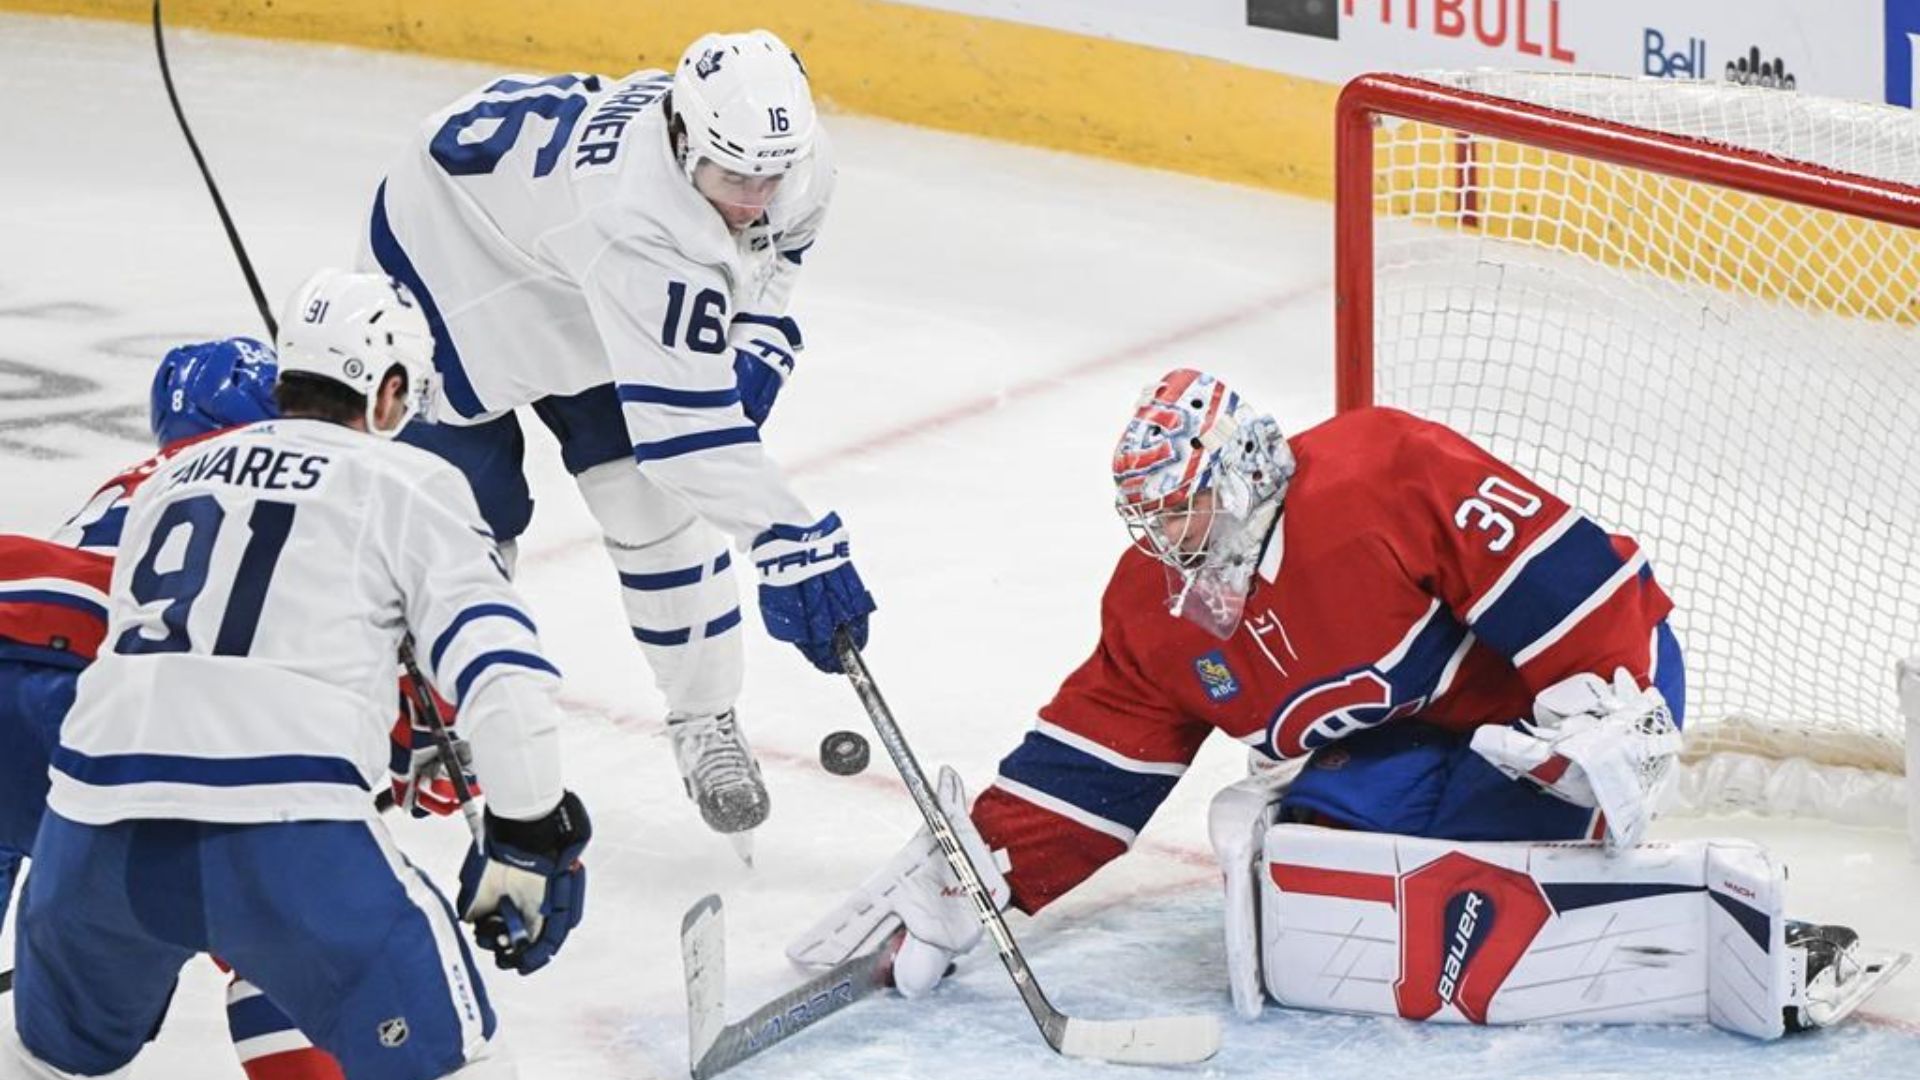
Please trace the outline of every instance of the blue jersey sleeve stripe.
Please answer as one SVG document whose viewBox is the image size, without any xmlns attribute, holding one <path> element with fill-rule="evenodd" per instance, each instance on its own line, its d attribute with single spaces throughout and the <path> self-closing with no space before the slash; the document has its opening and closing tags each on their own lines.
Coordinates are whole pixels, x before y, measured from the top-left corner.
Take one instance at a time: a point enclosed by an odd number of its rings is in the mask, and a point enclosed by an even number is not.
<svg viewBox="0 0 1920 1080">
<path fill-rule="evenodd" d="M 716 559 L 713 565 L 713 572 L 717 574 L 728 569 L 731 563 L 731 559 L 730 552 L 723 550 Z"/>
<path fill-rule="evenodd" d="M 1605 531 L 1584 517 L 1571 526 L 1546 549 L 1534 556 L 1500 597 L 1478 616 L 1471 629 L 1479 638 L 1510 660 L 1560 623 L 1603 587 L 1625 565 Z"/>
<path fill-rule="evenodd" d="M 433 361 L 442 378 L 441 389 L 447 400 L 462 417 L 473 418 L 487 411 L 474 390 L 435 301 L 392 230 L 385 207 L 385 181 L 377 189 L 370 224 L 370 246 L 377 262 L 386 273 L 406 286 L 421 306 L 435 341 Z"/>
<path fill-rule="evenodd" d="M 759 429 L 751 425 L 702 432 L 634 445 L 633 452 L 636 462 L 643 464 L 707 450 L 759 441 Z"/>
<path fill-rule="evenodd" d="M 619 400 L 623 403 L 636 404 L 658 404 L 689 408 L 725 408 L 739 404 L 741 399 L 737 386 L 716 390 L 688 390 L 655 385 L 635 384 L 619 384 L 616 388 Z"/>
<path fill-rule="evenodd" d="M 1021 744 L 1000 763 L 1000 776 L 1138 833 L 1176 785 L 1178 777 L 1125 770 L 1036 731 L 1029 733 Z"/>
<path fill-rule="evenodd" d="M 145 783 L 170 783 L 212 787 L 230 787 L 275 784 L 318 783 L 349 785 L 370 791 L 354 764 L 343 758 L 312 755 L 280 755 L 234 758 L 205 758 L 171 754 L 141 753 L 90 756 L 63 745 L 54 749 L 52 767 L 75 780 L 93 786 L 120 786 Z"/>
<path fill-rule="evenodd" d="M 464 703 L 470 688 L 476 679 L 488 669 L 497 666 L 516 666 L 549 673 L 557 677 L 561 674 L 553 665 L 539 655 L 517 650 L 496 650 L 481 654 L 468 663 L 455 682 L 456 704 Z"/>
<path fill-rule="evenodd" d="M 436 639 L 430 651 L 430 664 L 437 674 L 444 654 L 463 628 L 478 619 L 490 617 L 504 617 L 520 624 L 530 633 L 537 633 L 537 629 L 530 617 L 516 608 L 505 604 L 492 603 L 475 605 L 462 610 L 447 626 Z"/>
<path fill-rule="evenodd" d="M 237 1044 L 253 1038 L 298 1030 L 294 1022 L 262 993 L 228 1004 L 227 1013 L 231 1040 Z"/>
<path fill-rule="evenodd" d="M 1449 663 L 1455 659 L 1461 643 L 1467 636 L 1467 631 L 1445 606 L 1437 606 L 1415 634 L 1400 658 L 1382 673 L 1393 688 L 1393 701 L 1403 702 L 1433 695 Z"/>
</svg>

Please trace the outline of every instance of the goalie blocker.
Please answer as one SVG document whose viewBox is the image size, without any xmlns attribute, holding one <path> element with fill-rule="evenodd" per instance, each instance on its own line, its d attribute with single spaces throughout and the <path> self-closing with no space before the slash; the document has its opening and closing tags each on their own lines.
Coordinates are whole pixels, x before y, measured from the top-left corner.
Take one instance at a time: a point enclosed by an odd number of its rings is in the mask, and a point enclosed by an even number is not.
<svg viewBox="0 0 1920 1080">
<path fill-rule="evenodd" d="M 1288 1007 L 1475 1024 L 1702 1022 L 1763 1039 L 1839 1022 L 1910 961 L 1910 954 L 1868 952 L 1848 929 L 1794 922 L 1784 917 L 1785 869 L 1758 845 L 1737 840 L 1644 844 L 1610 855 L 1591 843 L 1455 842 L 1273 823 L 1280 781 L 1255 775 L 1222 791 L 1214 800 L 1209 827 L 1225 873 L 1227 954 L 1234 1007 L 1249 1019 L 1260 1012 L 1264 995 Z"/>
</svg>

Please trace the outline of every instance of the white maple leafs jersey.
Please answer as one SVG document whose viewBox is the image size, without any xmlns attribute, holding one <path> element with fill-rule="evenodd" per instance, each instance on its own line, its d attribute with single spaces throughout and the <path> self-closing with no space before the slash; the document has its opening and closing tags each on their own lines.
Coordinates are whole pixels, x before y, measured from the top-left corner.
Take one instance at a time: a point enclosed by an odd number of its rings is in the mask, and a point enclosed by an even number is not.
<svg viewBox="0 0 1920 1080">
<path fill-rule="evenodd" d="M 413 146 L 391 170 L 377 196 L 363 260 L 383 266 L 420 292 L 438 336 L 439 422 L 473 423 L 547 396 L 574 394 L 612 381 L 619 392 L 639 467 L 744 546 L 770 524 L 813 520 L 760 447 L 759 434 L 739 405 L 729 336 L 737 316 L 783 316 L 798 272 L 824 218 L 834 181 L 831 145 L 819 131 L 811 157 L 785 178 L 763 221 L 737 237 L 689 182 L 670 145 L 664 98 L 671 85 L 670 72 L 643 70 L 618 81 L 584 74 L 501 77 L 426 119 Z"/>
<path fill-rule="evenodd" d="M 278 420 L 249 425 L 196 444 L 164 463 L 140 488 L 128 508 L 110 592 L 106 637 L 96 662 L 83 674 L 54 756 L 49 807 L 66 818 L 91 824 L 154 817 L 225 822 L 364 819 L 388 775 L 397 650 L 411 628 L 422 668 L 445 696 L 461 705 L 461 726 L 490 795 L 535 816 L 561 797 L 551 690 L 557 681 L 459 472 L 426 452 L 319 420 Z"/>
</svg>

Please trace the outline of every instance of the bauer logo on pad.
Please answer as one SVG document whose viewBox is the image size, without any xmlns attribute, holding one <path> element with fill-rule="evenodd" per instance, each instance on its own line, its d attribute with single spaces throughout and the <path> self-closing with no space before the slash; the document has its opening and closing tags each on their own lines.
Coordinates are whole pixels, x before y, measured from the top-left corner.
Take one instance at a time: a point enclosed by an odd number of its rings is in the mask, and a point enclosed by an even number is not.
<svg viewBox="0 0 1920 1080">
<path fill-rule="evenodd" d="M 1194 669 L 1209 699 L 1216 704 L 1231 700 L 1240 693 L 1241 685 L 1228 666 L 1222 651 L 1214 650 L 1194 660 Z"/>
</svg>

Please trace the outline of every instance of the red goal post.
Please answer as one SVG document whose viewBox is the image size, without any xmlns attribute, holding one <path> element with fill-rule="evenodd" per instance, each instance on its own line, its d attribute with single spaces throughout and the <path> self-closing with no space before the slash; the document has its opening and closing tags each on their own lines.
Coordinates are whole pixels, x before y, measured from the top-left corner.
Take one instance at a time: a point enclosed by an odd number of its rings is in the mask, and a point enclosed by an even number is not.
<svg viewBox="0 0 1920 1080">
<path fill-rule="evenodd" d="M 1689 663 L 1690 777 L 1681 784 L 1683 803 L 1896 824 L 1902 814 L 1904 757 L 1892 665 L 1920 643 L 1920 253 L 1920 148 L 1920 123 L 1910 113 L 1753 88 L 1594 76 L 1485 73 L 1360 76 L 1343 90 L 1336 116 L 1336 399 L 1339 410 L 1389 403 L 1463 429 L 1611 527 L 1640 538 L 1675 601 Z"/>
</svg>

